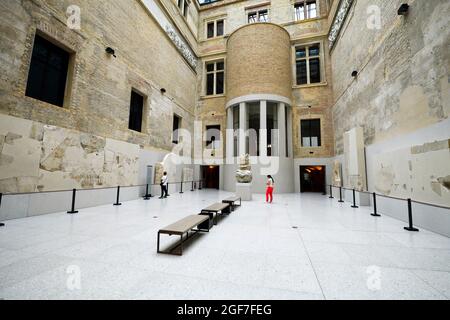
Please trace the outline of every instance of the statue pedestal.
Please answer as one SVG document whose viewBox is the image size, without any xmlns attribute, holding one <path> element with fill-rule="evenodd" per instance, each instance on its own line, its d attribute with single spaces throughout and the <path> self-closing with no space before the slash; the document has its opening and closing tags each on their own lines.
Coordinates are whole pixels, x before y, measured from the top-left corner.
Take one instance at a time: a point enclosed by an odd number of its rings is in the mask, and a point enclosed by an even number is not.
<svg viewBox="0 0 450 320">
<path fill-rule="evenodd" d="M 252 183 L 236 183 L 236 196 L 241 197 L 241 200 L 244 201 L 251 201 L 252 199 L 252 193 L 251 189 L 252 187 Z"/>
</svg>

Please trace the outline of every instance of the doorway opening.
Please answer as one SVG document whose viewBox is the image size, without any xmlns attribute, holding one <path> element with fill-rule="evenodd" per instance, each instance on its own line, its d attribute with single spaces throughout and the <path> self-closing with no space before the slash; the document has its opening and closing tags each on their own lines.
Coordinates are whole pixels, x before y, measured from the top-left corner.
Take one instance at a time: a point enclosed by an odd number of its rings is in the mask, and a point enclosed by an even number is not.
<svg viewBox="0 0 450 320">
<path fill-rule="evenodd" d="M 325 166 L 300 166 L 300 192 L 325 192 L 326 184 L 326 170 Z"/>
<path fill-rule="evenodd" d="M 202 166 L 201 169 L 202 177 L 204 182 L 203 183 L 203 188 L 215 189 L 219 189 L 220 170 L 220 166 Z"/>
</svg>

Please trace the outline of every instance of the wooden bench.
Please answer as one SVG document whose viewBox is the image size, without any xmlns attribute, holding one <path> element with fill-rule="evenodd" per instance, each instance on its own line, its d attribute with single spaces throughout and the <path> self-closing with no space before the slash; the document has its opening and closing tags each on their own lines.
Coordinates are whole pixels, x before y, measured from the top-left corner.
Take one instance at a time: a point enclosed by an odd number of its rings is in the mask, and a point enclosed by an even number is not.
<svg viewBox="0 0 450 320">
<path fill-rule="evenodd" d="M 223 200 L 222 202 L 224 203 L 228 203 L 233 211 L 234 211 L 237 206 L 241 206 L 241 197 L 235 196 L 233 196 Z M 237 201 L 239 201 L 239 205 L 236 204 Z"/>
<path fill-rule="evenodd" d="M 182 255 L 183 248 L 183 244 L 190 238 L 198 232 L 209 232 L 209 228 L 205 229 L 199 228 L 199 226 L 210 218 L 208 216 L 200 215 L 190 215 L 170 225 L 163 228 L 158 231 L 157 240 L 157 253 L 170 254 L 178 255 Z M 174 235 L 178 235 L 181 237 L 180 241 L 175 244 L 165 251 L 160 250 L 160 234 L 167 234 L 170 236 Z M 174 253 L 177 248 L 179 248 L 179 253 Z M 193 233 L 190 234 L 191 230 Z"/>
<path fill-rule="evenodd" d="M 201 214 L 209 215 L 209 217 L 213 219 L 215 225 L 217 225 L 219 212 L 221 213 L 221 215 L 230 213 L 230 205 L 227 203 L 216 203 L 206 208 L 201 211 Z M 214 217 L 214 213 L 215 215 L 215 220 Z"/>
</svg>

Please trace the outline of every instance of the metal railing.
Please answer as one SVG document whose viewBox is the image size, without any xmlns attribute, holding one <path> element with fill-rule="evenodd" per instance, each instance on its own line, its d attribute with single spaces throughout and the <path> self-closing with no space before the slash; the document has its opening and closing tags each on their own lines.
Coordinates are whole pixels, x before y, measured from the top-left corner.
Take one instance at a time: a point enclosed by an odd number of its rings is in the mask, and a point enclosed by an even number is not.
<svg viewBox="0 0 450 320">
<path fill-rule="evenodd" d="M 447 210 L 450 210 L 450 207 L 429 203 L 413 200 L 410 198 L 403 198 L 385 195 L 367 191 L 360 191 L 353 188 L 347 188 L 340 186 L 327 185 L 329 188 L 330 193 L 329 198 L 334 200 L 333 192 L 333 188 L 339 188 L 339 198 L 338 202 L 343 203 L 344 201 L 342 197 L 342 190 L 352 191 L 352 208 L 359 208 L 356 204 L 356 193 L 372 195 L 372 200 L 374 211 L 370 214 L 375 217 L 381 217 L 377 209 L 377 197 L 392 199 L 407 202 L 408 218 L 408 226 L 403 229 L 410 231 L 419 231 L 419 229 L 414 227 L 413 220 L 412 203 L 415 203 Z M 325 191 L 323 195 L 328 195 Z"/>
<path fill-rule="evenodd" d="M 145 187 L 145 195 L 143 196 L 143 200 L 149 200 L 154 196 L 149 191 L 149 187 L 156 186 L 160 186 L 160 184 L 141 184 L 139 185 L 117 186 L 113 187 L 91 188 L 58 190 L 42 191 L 29 192 L 17 193 L 0 193 L 0 208 L 2 201 L 3 197 L 8 196 L 26 195 L 41 194 L 53 193 L 68 192 L 72 192 L 71 202 L 70 209 L 66 212 L 69 214 L 75 214 L 79 212 L 76 208 L 76 196 L 78 191 L 95 191 L 112 189 L 116 189 L 115 199 L 114 206 L 119 206 L 123 204 L 120 201 L 120 190 L 124 188 L 130 188 Z M 184 184 L 191 184 L 191 191 L 202 190 L 202 185 L 204 182 L 204 180 L 188 180 L 190 181 L 169 182 L 167 185 L 167 189 L 169 192 L 169 186 L 174 185 L 176 186 L 180 184 L 180 194 L 184 193 L 183 188 Z M 0 228 L 6 225 L 0 222 Z"/>
</svg>

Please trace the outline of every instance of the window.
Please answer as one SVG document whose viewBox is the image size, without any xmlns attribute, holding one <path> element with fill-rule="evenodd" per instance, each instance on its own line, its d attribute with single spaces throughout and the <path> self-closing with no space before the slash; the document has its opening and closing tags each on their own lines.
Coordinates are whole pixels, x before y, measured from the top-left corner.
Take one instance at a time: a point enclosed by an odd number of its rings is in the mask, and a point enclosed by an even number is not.
<svg viewBox="0 0 450 320">
<path fill-rule="evenodd" d="M 206 126 L 206 136 L 207 134 L 206 141 L 206 148 L 208 149 L 212 149 L 214 150 L 219 148 L 220 140 L 220 125 L 208 125 L 210 126 Z"/>
<path fill-rule="evenodd" d="M 250 156 L 259 156 L 260 152 L 259 146 L 260 128 L 260 102 L 255 102 L 247 103 L 247 123 L 246 127 L 248 130 L 248 135 L 246 138 L 246 149 Z"/>
<path fill-rule="evenodd" d="M 295 48 L 296 70 L 296 81 L 297 85 L 317 83 L 321 83 L 320 60 L 320 48 L 319 44 L 315 44 L 310 46 L 298 47 Z"/>
<path fill-rule="evenodd" d="M 267 102 L 266 113 L 267 140 L 267 156 L 277 156 L 277 147 L 276 143 L 278 139 L 278 104 L 274 102 Z"/>
<path fill-rule="evenodd" d="M 144 102 L 144 97 L 138 93 L 132 90 L 131 95 L 130 105 L 129 122 L 129 129 L 140 132 L 142 131 L 143 106 Z"/>
<path fill-rule="evenodd" d="M 317 147 L 321 146 L 321 134 L 320 119 L 309 119 L 305 120 L 301 120 L 301 139 L 302 147 Z"/>
<path fill-rule="evenodd" d="M 268 16 L 268 9 L 261 9 L 263 10 L 253 11 L 248 13 L 248 23 L 263 22 L 267 22 L 269 21 Z"/>
<path fill-rule="evenodd" d="M 36 34 L 34 44 L 28 77 L 26 91 L 25 95 L 57 106 L 63 107 L 67 78 L 70 55 L 70 53 L 64 50 L 40 36 Z"/>
<path fill-rule="evenodd" d="M 222 19 L 220 20 L 212 21 L 207 23 L 207 37 L 208 39 L 211 38 L 222 36 L 224 35 L 224 20 Z"/>
<path fill-rule="evenodd" d="M 294 4 L 295 18 L 296 21 L 315 18 L 317 17 L 317 6 L 316 1 L 311 1 L 301 0 L 303 1 L 299 1 Z"/>
<path fill-rule="evenodd" d="M 189 6 L 189 0 L 178 0 L 178 8 L 179 8 L 181 12 L 184 17 L 187 17 Z"/>
<path fill-rule="evenodd" d="M 206 95 L 210 95 L 223 94 L 224 92 L 224 61 L 219 61 L 215 62 L 210 62 L 206 63 Z"/>
<path fill-rule="evenodd" d="M 175 114 L 173 116 L 173 128 L 172 143 L 177 144 L 179 143 L 179 135 L 178 130 L 180 129 L 181 125 L 181 117 L 180 117 Z"/>
</svg>

